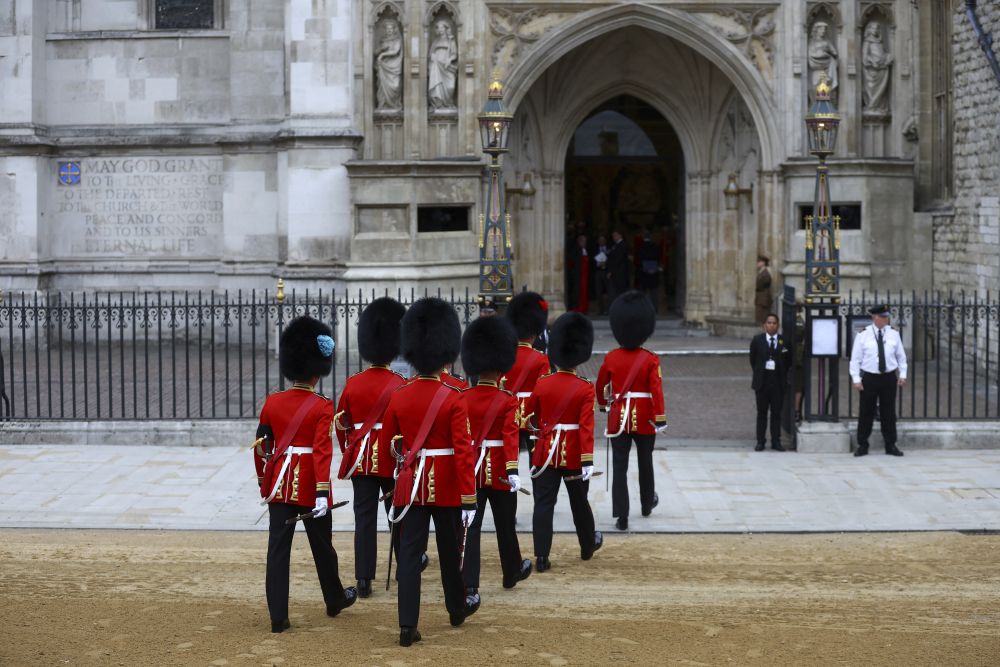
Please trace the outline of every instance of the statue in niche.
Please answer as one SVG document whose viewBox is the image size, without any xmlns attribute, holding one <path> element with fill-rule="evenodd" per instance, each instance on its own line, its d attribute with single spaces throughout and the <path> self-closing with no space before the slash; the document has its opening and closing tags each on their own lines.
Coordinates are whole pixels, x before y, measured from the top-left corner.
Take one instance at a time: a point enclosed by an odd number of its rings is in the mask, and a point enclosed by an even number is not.
<svg viewBox="0 0 1000 667">
<path fill-rule="evenodd" d="M 825 71 L 831 90 L 831 99 L 835 99 L 838 87 L 838 52 L 830 37 L 829 25 L 824 21 L 818 21 L 811 27 L 808 49 L 808 61 L 811 85 L 810 92 L 810 97 L 819 83 L 821 73 Z"/>
<path fill-rule="evenodd" d="M 863 87 L 863 93 L 864 115 L 886 115 L 890 112 L 889 89 L 891 66 L 894 59 L 892 55 L 886 51 L 883 39 L 882 25 L 876 21 L 869 21 L 865 27 L 864 32 L 862 57 Z"/>
<path fill-rule="evenodd" d="M 428 101 L 431 111 L 450 111 L 456 109 L 456 97 L 457 75 L 458 68 L 457 45 L 452 24 L 448 19 L 440 18 L 434 22 L 434 36 L 430 44 L 428 58 Z"/>
<path fill-rule="evenodd" d="M 402 109 L 402 91 L 401 78 L 403 57 L 402 52 L 403 39 L 398 21 L 394 18 L 387 18 L 380 22 L 382 35 L 375 52 L 376 100 L 376 110 L 385 111 L 397 111 Z"/>
</svg>

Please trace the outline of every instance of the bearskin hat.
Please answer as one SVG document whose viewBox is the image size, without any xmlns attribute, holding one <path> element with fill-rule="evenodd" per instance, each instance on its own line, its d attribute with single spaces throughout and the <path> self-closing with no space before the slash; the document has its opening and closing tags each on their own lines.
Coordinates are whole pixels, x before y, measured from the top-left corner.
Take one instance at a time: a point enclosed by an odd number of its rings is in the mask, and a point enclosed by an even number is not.
<svg viewBox="0 0 1000 667">
<path fill-rule="evenodd" d="M 282 332 L 279 343 L 279 367 L 283 376 L 293 382 L 303 382 L 315 377 L 325 377 L 331 373 L 333 361 L 333 342 L 331 329 L 321 322 L 306 315 L 292 320 Z"/>
<path fill-rule="evenodd" d="M 507 306 L 506 315 L 514 326 L 519 339 L 525 339 L 540 335 L 546 326 L 548 311 L 548 304 L 540 295 L 534 292 L 520 292 L 513 297 Z"/>
<path fill-rule="evenodd" d="M 610 306 L 609 317 L 612 332 L 617 342 L 625 349 L 633 349 L 641 347 L 654 331 L 656 322 L 654 308 L 645 293 L 637 290 L 630 290 L 617 297 Z"/>
<path fill-rule="evenodd" d="M 421 374 L 432 374 L 455 361 L 460 351 L 462 331 L 457 314 L 452 305 L 439 298 L 429 297 L 416 301 L 406 312 L 401 321 L 401 351 L 404 358 Z"/>
<path fill-rule="evenodd" d="M 555 366 L 565 369 L 574 368 L 584 363 L 591 357 L 594 339 L 593 325 L 588 318 L 578 312 L 568 312 L 559 317 L 553 324 L 550 336 L 549 355 L 550 359 Z"/>
<path fill-rule="evenodd" d="M 485 372 L 497 372 L 504 373 L 511 369 L 515 363 L 518 341 L 516 332 L 512 324 L 504 318 L 493 316 L 476 318 L 467 328 L 462 338 L 461 360 L 465 374 L 477 376 Z"/>
<path fill-rule="evenodd" d="M 373 364 L 381 365 L 389 363 L 398 356 L 400 348 L 400 323 L 406 308 L 391 297 L 381 297 L 371 302 L 361 313 L 358 324 L 358 348 L 361 357 Z"/>
</svg>

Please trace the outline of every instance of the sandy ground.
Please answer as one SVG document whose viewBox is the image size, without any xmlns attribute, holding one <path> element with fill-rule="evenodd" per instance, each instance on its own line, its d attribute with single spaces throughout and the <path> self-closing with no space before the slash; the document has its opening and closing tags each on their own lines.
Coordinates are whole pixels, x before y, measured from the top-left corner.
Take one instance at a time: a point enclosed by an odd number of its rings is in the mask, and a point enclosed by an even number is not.
<svg viewBox="0 0 1000 667">
<path fill-rule="evenodd" d="M 551 572 L 535 574 L 512 591 L 502 591 L 492 535 L 484 535 L 483 608 L 462 627 L 451 629 L 444 609 L 432 546 L 432 565 L 424 579 L 420 644 L 408 649 L 398 647 L 395 594 L 381 588 L 334 620 L 326 617 L 304 535 L 297 535 L 292 565 L 291 631 L 271 635 L 262 590 L 266 533 L 249 533 L 1 530 L 0 535 L 0 665 L 410 665 L 427 664 L 482 665 L 652 664 L 657 665 L 997 665 L 1000 661 L 1000 536 L 968 536 L 954 533 L 815 535 L 608 535 L 603 549 L 588 564 L 580 561 L 573 536 L 557 535 Z M 335 534 L 345 581 L 353 578 L 352 550 L 345 535 Z"/>
</svg>

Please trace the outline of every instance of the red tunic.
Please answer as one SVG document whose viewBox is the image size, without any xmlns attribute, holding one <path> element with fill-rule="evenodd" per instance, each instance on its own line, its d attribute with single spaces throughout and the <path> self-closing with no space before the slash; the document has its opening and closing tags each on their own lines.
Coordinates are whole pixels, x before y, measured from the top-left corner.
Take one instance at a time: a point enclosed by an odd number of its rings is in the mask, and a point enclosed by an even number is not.
<svg viewBox="0 0 1000 667">
<path fill-rule="evenodd" d="M 609 409 L 608 420 L 608 433 L 613 436 L 621 432 L 647 435 L 656 434 L 654 422 L 664 423 L 666 419 L 661 370 L 658 356 L 645 348 L 629 349 L 617 348 L 607 355 L 599 371 L 597 382 L 597 400 L 602 409 Z M 622 386 L 628 378 L 633 366 L 638 363 L 638 368 L 630 387 Z"/>
<path fill-rule="evenodd" d="M 332 403 L 329 398 L 320 395 L 321 400 L 315 401 L 313 407 L 306 413 L 289 445 L 290 457 L 284 475 L 277 477 L 283 463 L 284 456 L 272 461 L 278 490 L 271 502 L 289 503 L 313 508 L 317 494 L 330 496 L 330 476 L 332 460 L 332 439 L 331 435 Z M 269 395 L 261 409 L 257 436 L 272 432 L 275 445 L 282 442 L 284 435 L 303 401 L 314 394 L 313 388 L 305 384 L 295 384 L 290 389 Z M 259 446 L 253 449 L 255 467 L 260 484 L 265 465 L 263 448 Z M 312 448 L 312 453 L 294 453 L 293 448 Z M 262 490 L 263 498 L 269 496 L 274 485 Z"/>
<path fill-rule="evenodd" d="M 534 414 L 530 421 L 536 425 L 538 438 L 532 454 L 532 465 L 537 471 L 548 463 L 547 467 L 576 470 L 593 463 L 594 433 L 594 411 L 595 391 L 592 383 L 573 372 L 562 370 L 539 379 L 532 394 L 527 403 L 528 412 Z"/>
<path fill-rule="evenodd" d="M 515 395 L 518 402 L 518 421 L 520 428 L 526 429 L 526 422 L 530 411 L 526 410 L 526 403 L 539 378 L 549 372 L 549 361 L 546 355 L 534 349 L 529 342 L 521 341 L 517 347 L 515 365 L 505 374 L 503 388 Z"/>
<path fill-rule="evenodd" d="M 461 390 L 469 389 L 469 384 L 466 379 L 456 376 L 445 370 L 440 377 L 441 381 L 449 386 Z"/>
<path fill-rule="evenodd" d="M 386 366 L 373 366 L 348 378 L 338 403 L 334 423 L 338 440 L 342 454 L 346 451 L 350 436 L 360 429 L 367 420 L 386 388 L 393 391 L 405 383 L 405 378 L 391 370 Z M 392 477 L 395 467 L 395 460 L 378 435 L 383 420 L 384 408 L 382 413 L 378 415 L 367 443 L 359 440 L 356 448 L 351 453 L 351 458 L 357 461 L 362 444 L 366 447 L 354 474 L 384 477 Z M 358 434 L 363 438 L 365 434 Z"/>
<path fill-rule="evenodd" d="M 472 445 L 466 405 L 459 390 L 449 387 L 443 402 L 437 412 L 421 449 L 428 450 L 451 450 L 455 452 L 425 456 L 422 474 L 416 476 L 420 460 L 419 456 L 414 459 L 411 467 L 403 469 L 397 481 L 393 504 L 399 508 L 410 503 L 409 488 L 416 487 L 413 503 L 417 505 L 474 508 L 477 504 L 474 472 L 475 454 Z M 435 376 L 418 376 L 395 392 L 385 413 L 380 438 L 386 450 L 395 436 L 402 436 L 400 448 L 404 457 L 410 452 L 432 401 L 443 382 Z"/>
<path fill-rule="evenodd" d="M 482 460 L 477 476 L 477 488 L 488 488 L 505 491 L 510 491 L 510 485 L 505 482 L 508 474 L 517 474 L 519 445 L 518 425 L 516 419 L 518 404 L 515 398 L 510 392 L 499 389 L 495 383 L 481 380 L 476 386 L 462 393 L 467 405 L 477 461 Z M 490 428 L 483 437 L 489 447 L 480 450 L 482 443 L 474 441 L 479 436 L 494 400 L 498 400 Z"/>
</svg>

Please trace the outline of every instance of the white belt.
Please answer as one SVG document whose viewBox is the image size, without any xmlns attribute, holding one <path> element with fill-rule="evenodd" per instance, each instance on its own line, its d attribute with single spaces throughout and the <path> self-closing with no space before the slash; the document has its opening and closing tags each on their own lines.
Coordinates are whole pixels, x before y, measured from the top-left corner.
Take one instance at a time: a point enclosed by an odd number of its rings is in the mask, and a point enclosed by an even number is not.
<svg viewBox="0 0 1000 667">
<path fill-rule="evenodd" d="M 652 394 L 649 392 L 627 392 L 622 396 L 627 399 L 632 398 L 652 398 Z"/>
<path fill-rule="evenodd" d="M 366 452 L 371 436 L 374 431 L 382 429 L 382 423 L 375 423 L 372 427 L 370 431 L 365 434 L 359 448 L 358 454 L 354 463 L 351 467 L 345 478 L 346 479 L 350 479 L 358 468 Z M 365 425 L 362 423 L 356 423 L 352 426 L 356 430 L 360 430 Z"/>
<path fill-rule="evenodd" d="M 606 431 L 604 435 L 608 438 L 614 438 L 622 435 L 626 427 L 631 405 L 632 398 L 652 398 L 651 392 L 626 392 L 615 397 L 615 401 L 621 398 L 625 398 L 624 412 L 618 432 L 612 434 Z M 609 413 L 610 416 L 610 408 Z"/>
<path fill-rule="evenodd" d="M 530 397 L 532 393 L 533 392 L 516 392 L 516 397 L 520 399 Z"/>
<path fill-rule="evenodd" d="M 485 457 L 486 449 L 496 447 L 501 447 L 504 445 L 503 440 L 493 439 L 482 440 L 480 444 L 480 453 L 475 466 L 475 474 L 478 475 Z"/>
<path fill-rule="evenodd" d="M 393 518 L 391 510 L 389 513 L 388 520 L 393 523 L 397 523 L 402 520 L 414 501 L 416 494 L 422 483 L 422 479 L 426 457 L 454 455 L 455 452 L 453 448 L 442 448 L 440 449 L 421 449 L 418 453 L 419 462 L 416 470 L 410 497 L 402 512 Z"/>
<path fill-rule="evenodd" d="M 285 451 L 281 468 L 274 482 L 274 486 L 269 495 L 260 505 L 267 505 L 276 495 L 277 491 L 283 480 L 290 463 L 291 457 L 296 454 L 313 454 L 313 447 L 289 446 Z"/>
<path fill-rule="evenodd" d="M 537 478 L 551 463 L 555 452 L 558 448 L 563 432 L 570 431 L 579 430 L 579 424 L 573 424 L 557 423 L 554 428 L 555 435 L 547 457 L 545 462 L 540 468 L 535 471 L 530 473 L 530 477 L 533 479 Z"/>
</svg>

